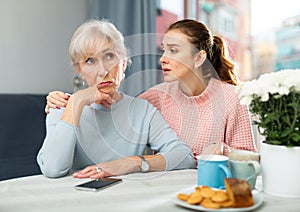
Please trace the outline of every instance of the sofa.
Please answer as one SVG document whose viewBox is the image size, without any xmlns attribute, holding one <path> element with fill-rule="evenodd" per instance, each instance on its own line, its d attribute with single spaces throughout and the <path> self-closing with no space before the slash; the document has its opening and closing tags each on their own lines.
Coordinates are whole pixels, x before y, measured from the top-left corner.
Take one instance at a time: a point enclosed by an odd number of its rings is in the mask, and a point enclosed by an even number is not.
<svg viewBox="0 0 300 212">
<path fill-rule="evenodd" d="M 38 94 L 40 95 L 26 94 L 0 94 L 0 180 L 4 180 L 32 175 L 40 174 L 41 172 L 36 161 L 36 156 L 43 142 L 46 133 L 45 122 L 46 115 L 44 109 L 46 102 L 46 95 Z"/>
</svg>

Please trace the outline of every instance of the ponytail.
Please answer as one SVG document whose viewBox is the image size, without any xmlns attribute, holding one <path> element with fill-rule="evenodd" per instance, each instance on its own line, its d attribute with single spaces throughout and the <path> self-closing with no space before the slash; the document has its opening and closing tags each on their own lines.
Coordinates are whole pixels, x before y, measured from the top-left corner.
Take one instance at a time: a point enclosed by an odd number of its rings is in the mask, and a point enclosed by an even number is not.
<svg viewBox="0 0 300 212">
<path fill-rule="evenodd" d="M 234 65 L 229 59 L 228 50 L 226 45 L 222 38 L 218 36 L 214 35 L 213 38 L 213 42 L 212 53 L 211 62 L 214 68 L 218 74 L 218 76 L 221 80 L 233 85 L 237 85 L 238 81 L 234 71 Z"/>
</svg>

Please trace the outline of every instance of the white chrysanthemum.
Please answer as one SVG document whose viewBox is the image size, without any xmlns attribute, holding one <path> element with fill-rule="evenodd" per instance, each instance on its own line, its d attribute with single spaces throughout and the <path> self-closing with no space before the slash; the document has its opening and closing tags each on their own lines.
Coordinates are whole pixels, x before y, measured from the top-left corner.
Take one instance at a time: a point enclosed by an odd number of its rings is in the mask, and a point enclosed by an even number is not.
<svg viewBox="0 0 300 212">
<path fill-rule="evenodd" d="M 276 95 L 277 98 L 283 95 L 288 95 L 292 89 L 300 92 L 300 69 L 286 69 L 288 70 L 283 70 L 276 72 L 269 73 L 263 74 L 257 79 L 250 81 L 245 82 L 241 84 L 238 88 L 239 96 L 241 104 L 251 105 L 250 104 L 253 100 L 254 96 L 260 98 L 261 101 L 264 102 L 269 100 L 269 95 L 271 94 Z"/>
</svg>

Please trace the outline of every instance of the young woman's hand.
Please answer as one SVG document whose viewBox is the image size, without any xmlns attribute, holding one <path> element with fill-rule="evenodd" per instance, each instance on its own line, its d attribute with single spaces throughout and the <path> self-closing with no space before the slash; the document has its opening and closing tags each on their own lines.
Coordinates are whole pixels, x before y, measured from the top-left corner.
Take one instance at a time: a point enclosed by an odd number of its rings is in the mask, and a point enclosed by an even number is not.
<svg viewBox="0 0 300 212">
<path fill-rule="evenodd" d="M 61 107 L 66 107 L 68 100 L 70 96 L 70 95 L 63 93 L 65 92 L 57 91 L 51 91 L 46 98 L 47 102 L 47 104 L 45 108 L 45 112 L 48 113 L 50 108 L 55 108 L 59 109 Z"/>
</svg>

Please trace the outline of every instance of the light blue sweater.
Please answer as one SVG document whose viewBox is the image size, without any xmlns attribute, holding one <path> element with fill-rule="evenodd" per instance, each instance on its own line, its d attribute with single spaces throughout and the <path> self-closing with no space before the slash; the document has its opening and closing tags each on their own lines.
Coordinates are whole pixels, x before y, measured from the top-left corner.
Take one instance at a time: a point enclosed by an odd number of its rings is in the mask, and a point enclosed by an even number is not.
<svg viewBox="0 0 300 212">
<path fill-rule="evenodd" d="M 112 105 L 110 109 L 105 108 L 101 105 L 94 104 L 84 107 L 78 128 L 60 120 L 64 109 L 51 109 L 46 120 L 47 133 L 43 145 L 38 154 L 37 161 L 43 174 L 46 176 L 55 178 L 67 175 L 71 169 L 76 170 L 102 162 L 109 161 L 129 156 L 138 155 L 142 155 L 147 144 L 153 150 L 164 156 L 166 160 L 166 170 L 190 168 L 195 168 L 195 163 L 192 153 L 188 145 L 184 143 L 176 136 L 175 132 L 171 129 L 162 116 L 152 105 L 145 100 L 124 95 L 123 99 Z"/>
</svg>

